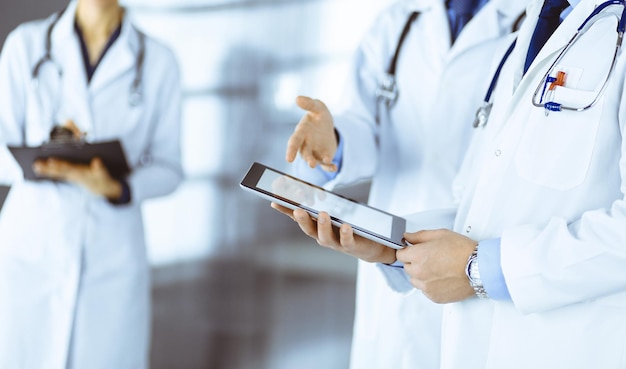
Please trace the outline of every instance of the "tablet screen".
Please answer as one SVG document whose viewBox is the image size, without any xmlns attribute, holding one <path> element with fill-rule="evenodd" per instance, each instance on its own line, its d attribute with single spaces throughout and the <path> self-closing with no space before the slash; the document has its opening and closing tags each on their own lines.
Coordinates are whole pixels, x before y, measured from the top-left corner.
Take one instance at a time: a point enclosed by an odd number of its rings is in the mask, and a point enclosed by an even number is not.
<svg viewBox="0 0 626 369">
<path fill-rule="evenodd" d="M 318 212 L 327 212 L 330 216 L 344 221 L 355 226 L 371 231 L 388 238 L 392 238 L 392 231 L 393 219 L 392 215 L 384 213 L 319 188 L 313 186 L 267 168 L 265 168 L 257 184 L 258 188 L 309 208 Z"/>
</svg>

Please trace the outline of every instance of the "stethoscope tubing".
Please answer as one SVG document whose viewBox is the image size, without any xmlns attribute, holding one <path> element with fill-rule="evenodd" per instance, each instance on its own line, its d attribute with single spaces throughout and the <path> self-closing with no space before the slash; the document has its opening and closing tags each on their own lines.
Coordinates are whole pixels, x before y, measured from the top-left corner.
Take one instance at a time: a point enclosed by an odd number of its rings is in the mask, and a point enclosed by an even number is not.
<svg viewBox="0 0 626 369">
<path fill-rule="evenodd" d="M 617 62 L 617 58 L 623 39 L 625 21 L 624 20 L 626 13 L 626 5 L 624 0 L 609 0 L 596 7 L 592 13 L 588 16 L 568 42 L 563 48 L 550 66 L 533 94 L 531 102 L 536 107 L 544 108 L 548 111 L 558 112 L 563 110 L 577 112 L 582 112 L 589 109 L 595 105 L 603 95 L 607 87 L 615 68 Z M 550 101 L 546 102 L 542 102 L 543 94 L 538 103 L 536 101 L 540 90 L 545 90 L 547 80 L 551 72 L 562 59 L 567 51 L 576 41 L 592 25 L 591 21 L 599 16 L 604 9 L 613 5 L 622 5 L 624 8 L 616 29 L 617 35 L 616 43 L 612 61 L 609 71 L 598 93 L 592 102 L 582 107 L 571 107 Z M 610 16 L 613 14 L 607 14 L 604 16 Z"/>
<path fill-rule="evenodd" d="M 578 112 L 584 111 L 594 106 L 604 94 L 615 68 L 619 51 L 621 47 L 626 26 L 626 0 L 608 0 L 597 6 L 593 11 L 578 28 L 576 32 L 560 52 L 555 60 L 548 69 L 535 91 L 531 100 L 532 104 L 536 107 L 542 107 L 549 111 L 559 111 L 566 110 Z M 623 10 L 616 29 L 617 37 L 612 63 L 606 78 L 595 99 L 588 105 L 578 108 L 569 107 L 553 102 L 542 103 L 542 100 L 538 103 L 535 102 L 540 90 L 545 90 L 546 85 L 544 81 L 549 77 L 550 73 L 572 45 L 593 23 L 589 23 L 600 14 L 603 10 L 612 5 L 623 5 Z M 478 109 L 474 123 L 474 128 L 486 125 L 488 120 L 492 104 L 491 101 L 491 96 L 497 84 L 501 70 L 514 49 L 517 39 L 512 44 L 504 55 L 493 77 L 487 92 L 482 106 Z"/>
<path fill-rule="evenodd" d="M 44 54 L 38 61 L 33 68 L 31 75 L 33 87 L 37 88 L 39 83 L 40 70 L 45 63 L 49 62 L 55 65 L 60 78 L 62 77 L 62 70 L 54 60 L 52 57 L 52 33 L 54 28 L 67 8 L 66 8 L 58 12 L 46 31 L 45 48 Z M 139 37 L 139 48 L 135 65 L 135 76 L 130 90 L 129 103 L 132 106 L 137 106 L 141 101 L 141 86 L 145 55 L 145 35 L 141 32 L 137 30 Z"/>
</svg>

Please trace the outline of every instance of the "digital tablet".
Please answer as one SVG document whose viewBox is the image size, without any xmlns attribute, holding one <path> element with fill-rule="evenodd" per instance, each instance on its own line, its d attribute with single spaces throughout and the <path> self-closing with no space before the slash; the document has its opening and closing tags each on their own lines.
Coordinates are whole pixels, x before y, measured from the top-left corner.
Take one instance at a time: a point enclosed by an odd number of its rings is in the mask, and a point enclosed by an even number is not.
<svg viewBox="0 0 626 369">
<path fill-rule="evenodd" d="M 336 227 L 344 223 L 351 225 L 355 234 L 392 248 L 399 249 L 405 247 L 403 236 L 407 225 L 405 219 L 347 198 L 262 164 L 254 162 L 240 184 L 242 188 L 269 200 L 291 209 L 301 208 L 305 210 L 315 218 L 323 211 L 329 214 L 332 222 Z"/>
</svg>

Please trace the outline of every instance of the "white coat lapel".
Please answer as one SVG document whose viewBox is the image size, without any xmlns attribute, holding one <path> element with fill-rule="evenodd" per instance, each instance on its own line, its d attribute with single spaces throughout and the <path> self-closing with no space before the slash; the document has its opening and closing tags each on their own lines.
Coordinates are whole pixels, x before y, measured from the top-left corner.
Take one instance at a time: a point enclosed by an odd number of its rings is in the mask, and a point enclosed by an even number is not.
<svg viewBox="0 0 626 369">
<path fill-rule="evenodd" d="M 76 2 L 70 2 L 70 3 L 55 26 L 52 33 L 52 56 L 54 60 L 58 62 L 62 70 L 62 88 L 60 102 L 57 119 L 65 120 L 72 119 L 82 131 L 88 132 L 92 130 L 93 125 L 89 103 L 89 99 L 84 64 L 80 47 L 80 43 L 74 29 Z M 56 123 L 65 123 L 62 121 Z"/>
<path fill-rule="evenodd" d="M 139 47 L 137 38 L 137 32 L 128 19 L 128 15 L 126 14 L 122 23 L 121 33 L 118 38 L 113 44 L 104 56 L 94 74 L 91 81 L 89 88 L 92 93 L 96 93 L 100 89 L 109 83 L 118 79 L 123 74 L 131 70 L 134 78 L 134 69 Z"/>
<path fill-rule="evenodd" d="M 491 0 L 485 4 L 483 9 L 481 9 L 467 25 L 460 35 L 451 51 L 450 58 L 454 58 L 468 49 L 485 42 L 499 37 L 512 31 L 512 23 L 524 12 L 525 2 L 504 0 Z"/>
</svg>

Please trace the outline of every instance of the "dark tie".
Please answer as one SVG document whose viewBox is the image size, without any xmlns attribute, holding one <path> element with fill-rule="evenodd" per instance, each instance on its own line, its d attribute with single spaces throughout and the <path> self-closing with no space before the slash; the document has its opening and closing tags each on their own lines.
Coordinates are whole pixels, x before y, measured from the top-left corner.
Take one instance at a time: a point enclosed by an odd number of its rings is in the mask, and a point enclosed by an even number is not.
<svg viewBox="0 0 626 369">
<path fill-rule="evenodd" d="M 477 5 L 477 0 L 448 0 L 448 8 L 454 12 L 454 16 L 450 20 L 450 26 L 451 30 L 452 42 L 454 42 L 467 22 L 472 18 L 475 9 Z"/>
<path fill-rule="evenodd" d="M 560 14 L 569 6 L 569 2 L 566 0 L 545 0 L 544 4 L 541 10 L 537 24 L 531 39 L 524 67 L 524 74 L 526 72 L 543 46 L 559 25 L 560 23 Z"/>
</svg>

